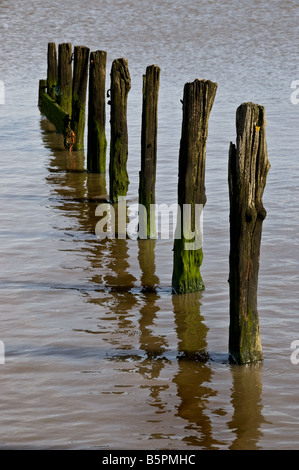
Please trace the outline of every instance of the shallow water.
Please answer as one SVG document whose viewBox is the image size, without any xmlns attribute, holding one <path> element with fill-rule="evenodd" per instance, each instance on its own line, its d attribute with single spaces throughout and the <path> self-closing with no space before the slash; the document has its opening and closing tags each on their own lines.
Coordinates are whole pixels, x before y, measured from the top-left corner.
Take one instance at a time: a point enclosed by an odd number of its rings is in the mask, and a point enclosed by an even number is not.
<svg viewBox="0 0 299 470">
<path fill-rule="evenodd" d="M 291 103 L 291 82 L 299 78 L 297 50 L 299 13 L 295 1 L 152 1 L 66 1 L 64 10 L 56 0 L 48 4 L 26 0 L 13 2 L 2 1 L 0 7 L 0 79 L 5 85 L 5 104 L 0 105 L 1 150 L 0 195 L 1 206 L 0 337 L 5 346 L 5 364 L 0 364 L 0 446 L 17 448 L 130 449 L 296 449 L 299 415 L 297 391 L 299 367 L 291 362 L 291 342 L 299 339 L 298 306 L 298 127 L 299 107 Z M 128 101 L 129 153 L 128 167 L 130 182 L 127 205 L 137 202 L 140 156 L 141 96 L 142 76 L 147 65 L 155 63 L 161 67 L 159 104 L 158 157 L 156 196 L 158 203 L 176 204 L 178 155 L 181 126 L 181 104 L 184 82 L 207 77 L 219 84 L 210 120 L 206 168 L 207 202 L 204 213 L 204 258 L 202 272 L 206 288 L 204 292 L 180 296 L 171 295 L 172 239 L 140 240 L 100 240 L 95 236 L 97 196 L 107 193 L 108 175 L 87 174 L 85 151 L 70 153 L 64 150 L 61 139 L 40 113 L 37 106 L 38 80 L 46 77 L 47 45 L 50 41 L 86 45 L 92 50 L 107 50 L 107 88 L 111 61 L 118 57 L 127 57 L 132 80 Z M 258 298 L 264 361 L 259 365 L 233 366 L 228 363 L 228 263 L 229 241 L 227 165 L 229 142 L 235 140 L 235 111 L 246 100 L 264 105 L 266 110 L 268 151 L 271 165 L 264 196 L 267 217 L 263 225 Z M 107 136 L 109 140 L 109 118 L 107 114 Z"/>
</svg>

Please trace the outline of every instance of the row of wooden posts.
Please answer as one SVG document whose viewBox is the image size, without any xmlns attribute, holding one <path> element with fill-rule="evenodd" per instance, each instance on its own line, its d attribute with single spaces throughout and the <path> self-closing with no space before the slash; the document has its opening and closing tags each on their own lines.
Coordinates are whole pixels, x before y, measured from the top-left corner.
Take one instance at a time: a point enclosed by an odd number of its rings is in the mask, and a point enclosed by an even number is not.
<svg viewBox="0 0 299 470">
<path fill-rule="evenodd" d="M 106 98 L 110 107 L 110 131 L 109 198 L 111 203 L 116 203 L 119 196 L 126 196 L 129 183 L 127 170 L 128 148 L 127 113 L 127 100 L 131 82 L 127 58 L 114 59 L 111 68 L 111 85 L 109 91 L 105 90 L 107 53 L 103 51 L 90 52 L 86 46 L 76 46 L 72 51 L 72 45 L 68 43 L 59 44 L 58 51 L 55 43 L 48 43 L 47 80 L 39 80 L 39 104 L 41 112 L 56 126 L 57 131 L 63 135 L 66 148 L 77 150 L 84 148 L 85 115 L 87 87 L 89 93 L 88 106 L 87 170 L 91 172 L 105 172 L 107 143 L 105 131 L 106 121 Z M 229 353 L 233 361 L 239 364 L 263 360 L 257 303 L 258 276 L 262 223 L 266 215 L 262 200 L 267 174 L 270 167 L 267 151 L 265 110 L 263 106 L 249 102 L 239 105 L 236 114 L 236 144 L 230 143 L 228 173 L 230 208 L 230 243 L 229 266 L 230 319 L 229 334 Z M 178 195 L 178 206 L 182 208 L 185 203 L 192 206 L 192 229 L 195 225 L 195 204 L 206 204 L 205 183 L 205 165 L 209 118 L 216 94 L 218 84 L 208 80 L 196 80 L 185 84 L 183 92 L 183 114 L 179 156 Z M 141 169 L 139 175 L 139 203 L 145 206 L 149 218 L 151 204 L 155 204 L 155 191 L 157 152 L 158 104 L 160 69 L 156 64 L 147 67 L 143 78 L 141 148 Z M 181 294 L 204 289 L 204 285 L 200 271 L 203 256 L 202 249 L 184 250 L 185 241 L 183 236 L 174 240 L 172 286 L 174 293 Z M 150 220 L 147 224 L 147 234 L 150 239 Z M 181 231 L 183 235 L 183 218 L 181 218 Z"/>
</svg>

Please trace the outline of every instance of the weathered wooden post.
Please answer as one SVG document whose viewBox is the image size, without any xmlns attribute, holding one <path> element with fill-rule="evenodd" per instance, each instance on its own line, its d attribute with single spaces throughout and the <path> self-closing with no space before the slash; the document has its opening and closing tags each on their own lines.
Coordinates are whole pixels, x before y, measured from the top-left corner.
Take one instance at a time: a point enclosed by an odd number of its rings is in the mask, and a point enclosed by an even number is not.
<svg viewBox="0 0 299 470">
<path fill-rule="evenodd" d="M 106 117 L 105 104 L 106 94 L 105 96 L 106 67 L 107 53 L 104 51 L 97 51 L 90 54 L 89 79 L 89 93 L 88 116 L 88 127 L 87 150 L 87 167 L 88 171 L 96 173 L 102 173 L 106 171 L 106 153 L 107 143 L 105 131 Z"/>
<path fill-rule="evenodd" d="M 38 105 L 40 110 L 42 114 L 46 116 L 49 121 L 56 127 L 56 131 L 61 134 L 65 137 L 70 129 L 69 124 L 70 122 L 68 114 L 63 111 L 61 107 L 48 95 L 47 90 L 47 80 L 41 79 L 39 82 L 39 94 Z"/>
<path fill-rule="evenodd" d="M 43 79 L 40 79 L 39 81 L 38 98 L 38 105 L 40 109 L 42 106 L 42 96 L 45 94 L 47 94 L 47 80 Z"/>
<path fill-rule="evenodd" d="M 89 48 L 85 46 L 74 46 L 74 66 L 73 75 L 72 98 L 72 114 L 71 127 L 75 134 L 75 139 L 74 150 L 79 150 L 84 148 L 85 113 L 86 105 L 86 96 L 88 76 L 88 70 Z"/>
<path fill-rule="evenodd" d="M 118 196 L 125 196 L 127 192 L 129 181 L 127 170 L 128 146 L 127 113 L 127 99 L 131 86 L 131 79 L 128 67 L 128 62 L 126 58 L 120 58 L 113 61 L 111 69 L 111 82 L 110 97 L 111 111 L 110 124 L 111 128 L 110 143 L 109 181 L 109 195 L 111 202 L 117 202 Z"/>
<path fill-rule="evenodd" d="M 257 294 L 260 248 L 263 221 L 266 216 L 266 211 L 263 205 L 262 198 L 270 165 L 267 152 L 266 135 L 266 123 L 264 107 L 253 103 L 243 103 L 238 108 L 236 114 L 236 128 L 237 136 L 236 145 L 231 143 L 229 151 L 229 178 L 230 210 L 230 254 L 229 258 L 230 312 L 229 341 L 229 352 L 232 359 L 239 364 L 258 361 L 262 360 L 262 351 L 257 304 Z"/>
<path fill-rule="evenodd" d="M 146 68 L 146 73 L 143 77 L 142 126 L 141 133 L 141 170 L 139 173 L 139 203 L 145 210 L 139 210 L 139 232 L 143 233 L 145 238 L 152 238 L 156 236 L 155 223 L 155 215 L 154 210 L 151 210 L 151 204 L 155 204 L 156 163 L 157 161 L 157 140 L 158 118 L 158 101 L 160 77 L 160 68 L 156 65 L 151 65 Z"/>
<path fill-rule="evenodd" d="M 206 202 L 205 185 L 205 170 L 206 146 L 208 131 L 208 121 L 217 90 L 217 83 L 207 80 L 197 80 L 185 84 L 183 100 L 183 118 L 179 157 L 178 204 L 178 218 L 174 244 L 172 287 L 174 292 L 180 294 L 204 289 L 204 285 L 200 271 L 203 256 L 201 244 L 201 229 L 199 220 L 202 209 Z M 194 243 L 189 243 L 193 235 L 194 235 Z"/>
<path fill-rule="evenodd" d="M 71 117 L 72 107 L 72 45 L 69 43 L 64 43 L 58 45 L 58 83 L 57 98 L 56 100 L 60 107 Z"/>
<path fill-rule="evenodd" d="M 58 79 L 57 51 L 55 42 L 51 42 L 49 43 L 48 43 L 47 66 L 47 93 L 52 99 L 56 101 L 56 91 Z"/>
</svg>

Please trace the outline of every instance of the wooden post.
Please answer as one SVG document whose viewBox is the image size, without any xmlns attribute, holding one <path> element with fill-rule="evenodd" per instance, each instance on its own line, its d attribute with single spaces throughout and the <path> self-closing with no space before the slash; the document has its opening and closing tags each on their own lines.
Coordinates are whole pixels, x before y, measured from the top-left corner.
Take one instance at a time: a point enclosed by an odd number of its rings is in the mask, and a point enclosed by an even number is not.
<svg viewBox="0 0 299 470">
<path fill-rule="evenodd" d="M 207 80 L 196 79 L 194 82 L 186 83 L 184 88 L 182 132 L 181 136 L 179 158 L 178 205 L 178 216 L 177 227 L 174 244 L 174 256 L 172 286 L 175 293 L 185 293 L 205 289 L 200 272 L 203 255 L 200 241 L 201 235 L 201 228 L 199 224 L 200 213 L 206 202 L 205 185 L 205 170 L 206 144 L 208 132 L 208 121 L 217 90 L 217 84 Z M 190 243 L 192 236 L 192 232 L 195 236 L 194 242 Z"/>
<path fill-rule="evenodd" d="M 236 145 L 230 143 L 229 156 L 229 183 L 230 205 L 230 253 L 229 260 L 230 272 L 229 276 L 230 294 L 230 309 L 229 350 L 230 356 L 236 363 L 240 364 L 262 360 L 262 352 L 257 305 L 257 294 L 260 248 L 263 221 L 266 216 L 266 211 L 263 205 L 262 198 L 270 165 L 267 152 L 266 135 L 266 123 L 264 107 L 253 103 L 244 103 L 237 109 L 236 118 L 236 126 L 237 138 Z"/>
<path fill-rule="evenodd" d="M 72 45 L 69 43 L 59 44 L 58 51 L 58 83 L 57 98 L 56 100 L 60 107 L 71 117 L 72 107 Z"/>
<path fill-rule="evenodd" d="M 40 109 L 42 105 L 42 96 L 45 94 L 47 94 L 47 80 L 43 79 L 40 79 L 39 82 L 38 99 L 38 105 Z"/>
<path fill-rule="evenodd" d="M 87 167 L 88 171 L 96 173 L 104 173 L 106 170 L 106 153 L 107 143 L 105 131 L 106 118 L 105 105 L 106 62 L 107 54 L 105 51 L 97 51 L 90 54 L 89 83 L 88 125 L 87 156 Z"/>
<path fill-rule="evenodd" d="M 58 78 L 57 52 L 56 48 L 56 44 L 53 42 L 49 43 L 48 44 L 47 67 L 47 93 L 52 99 L 56 101 L 56 93 Z"/>
<path fill-rule="evenodd" d="M 60 106 L 53 100 L 49 96 L 45 91 L 46 87 L 46 80 L 40 80 L 39 89 L 40 90 L 39 97 L 39 106 L 41 113 L 45 115 L 50 122 L 56 127 L 56 131 L 61 134 L 66 138 L 68 133 L 70 129 L 70 123 L 68 114 L 64 112 Z"/>
<path fill-rule="evenodd" d="M 86 97 L 88 74 L 88 70 L 89 48 L 84 46 L 75 46 L 74 51 L 74 67 L 73 76 L 72 99 L 72 119 L 71 127 L 75 134 L 75 139 L 74 150 L 79 150 L 84 148 L 85 113 L 86 103 Z"/>
<path fill-rule="evenodd" d="M 128 147 L 127 114 L 127 98 L 131 85 L 131 79 L 128 67 L 128 62 L 126 58 L 120 58 L 113 61 L 111 71 L 111 87 L 110 91 L 111 111 L 110 126 L 111 124 L 110 147 L 109 178 L 109 194 L 111 202 L 117 202 L 117 197 L 126 195 L 129 183 L 127 169 Z"/>
<path fill-rule="evenodd" d="M 152 238 L 156 235 L 154 215 L 154 211 L 151 210 L 151 204 L 155 204 L 156 163 L 157 159 L 157 139 L 158 117 L 158 97 L 159 91 L 160 69 L 157 65 L 147 66 L 146 73 L 143 77 L 143 98 L 142 119 L 141 142 L 141 170 L 139 174 L 139 204 L 145 208 L 145 211 L 139 212 L 139 232 L 142 231 L 147 238 Z"/>
</svg>

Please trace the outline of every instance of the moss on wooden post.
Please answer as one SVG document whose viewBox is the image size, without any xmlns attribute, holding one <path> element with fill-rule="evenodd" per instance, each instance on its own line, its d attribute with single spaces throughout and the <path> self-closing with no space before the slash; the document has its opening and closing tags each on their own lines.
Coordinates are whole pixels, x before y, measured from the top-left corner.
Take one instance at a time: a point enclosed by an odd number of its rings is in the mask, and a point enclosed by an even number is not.
<svg viewBox="0 0 299 470">
<path fill-rule="evenodd" d="M 180 294 L 204 289 L 204 284 L 200 272 L 203 256 L 201 244 L 201 228 L 199 219 L 202 209 L 206 202 L 205 185 L 205 168 L 206 146 L 208 131 L 208 121 L 217 90 L 217 84 L 208 80 L 201 80 L 197 79 L 193 82 L 186 83 L 184 88 L 183 105 L 183 118 L 179 157 L 178 205 L 179 209 L 177 227 L 174 244 L 172 287 L 174 292 Z M 192 244 L 189 243 L 193 233 L 195 237 Z"/>
<path fill-rule="evenodd" d="M 46 93 L 44 92 L 46 85 L 46 80 L 40 80 L 40 85 L 39 106 L 41 113 L 45 115 L 50 122 L 56 127 L 57 132 L 65 136 L 66 136 L 69 130 L 69 124 L 70 122 L 68 114 L 64 112 L 60 106 Z"/>
<path fill-rule="evenodd" d="M 88 171 L 96 173 L 104 173 L 106 170 L 106 153 L 107 143 L 105 129 L 106 120 L 105 101 L 106 97 L 105 93 L 106 73 L 106 67 L 107 53 L 104 51 L 98 51 L 90 53 L 89 80 L 89 93 L 88 116 L 88 128 L 87 151 L 87 167 Z"/>
<path fill-rule="evenodd" d="M 237 136 L 236 145 L 231 143 L 229 151 L 229 183 L 230 205 L 230 251 L 229 262 L 230 272 L 229 276 L 230 298 L 229 354 L 233 361 L 239 364 L 254 362 L 262 360 L 262 351 L 257 304 L 258 275 L 262 224 L 266 214 L 263 204 L 262 198 L 270 165 L 267 152 L 266 135 L 266 123 L 264 107 L 253 103 L 244 103 L 237 109 L 236 118 L 236 130 Z"/>
<path fill-rule="evenodd" d="M 47 92 L 50 97 L 54 100 L 56 100 L 56 92 L 58 80 L 58 74 L 57 53 L 56 44 L 53 42 L 49 43 L 48 43 L 47 66 Z"/>
<path fill-rule="evenodd" d="M 139 213 L 139 232 L 143 233 L 145 238 L 151 238 L 156 235 L 154 213 L 151 209 L 151 204 L 155 204 L 156 163 L 157 161 L 157 139 L 158 117 L 158 100 L 160 77 L 160 68 L 156 65 L 147 66 L 146 73 L 143 77 L 143 87 L 141 145 L 141 170 L 139 174 L 139 204 L 143 206 L 146 210 Z"/>
<path fill-rule="evenodd" d="M 71 117 L 72 109 L 72 45 L 69 43 L 64 43 L 58 45 L 58 77 L 57 96 L 56 100 L 60 107 Z"/>
<path fill-rule="evenodd" d="M 111 202 L 117 202 L 118 196 L 125 196 L 128 190 L 129 180 L 127 170 L 128 146 L 127 113 L 127 99 L 129 91 L 131 87 L 131 79 L 128 67 L 128 62 L 126 58 L 120 58 L 113 61 L 111 69 L 111 82 L 110 97 L 111 111 L 110 124 L 111 128 L 110 143 L 109 181 L 109 194 Z"/>
<path fill-rule="evenodd" d="M 73 75 L 72 98 L 72 106 L 71 127 L 75 134 L 76 138 L 74 146 L 74 150 L 79 150 L 84 148 L 85 115 L 86 103 L 86 97 L 88 74 L 88 70 L 89 48 L 84 46 L 75 46 L 74 51 L 74 66 Z"/>
</svg>

